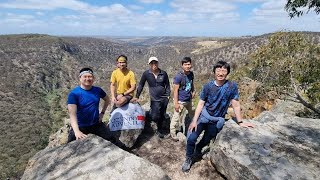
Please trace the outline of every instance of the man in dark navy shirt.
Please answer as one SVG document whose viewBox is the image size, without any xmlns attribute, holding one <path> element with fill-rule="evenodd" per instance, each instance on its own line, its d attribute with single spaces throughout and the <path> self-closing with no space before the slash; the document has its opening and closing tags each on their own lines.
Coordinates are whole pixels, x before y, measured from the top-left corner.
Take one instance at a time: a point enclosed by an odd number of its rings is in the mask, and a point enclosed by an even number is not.
<svg viewBox="0 0 320 180">
<path fill-rule="evenodd" d="M 183 124 L 182 117 L 184 109 L 188 111 L 189 116 L 192 118 L 194 114 L 194 111 L 192 107 L 192 99 L 193 99 L 195 95 L 194 82 L 194 76 L 192 70 L 191 72 L 192 65 L 191 58 L 189 57 L 184 57 L 181 61 L 181 66 L 182 70 L 178 72 L 174 78 L 173 83 L 173 95 L 174 107 L 174 111 L 170 124 L 170 134 L 173 140 L 178 140 L 177 133 L 181 128 Z"/>
<path fill-rule="evenodd" d="M 163 121 L 165 118 L 166 111 L 170 95 L 170 88 L 169 79 L 167 73 L 159 68 L 158 65 L 158 59 L 155 57 L 150 57 L 148 61 L 150 68 L 143 73 L 137 88 L 136 98 L 133 99 L 133 101 L 138 101 L 140 95 L 144 87 L 146 81 L 148 82 L 150 98 L 151 102 L 151 117 L 156 123 L 157 121 L 157 134 L 160 138 L 164 138 L 163 131 Z"/>
</svg>

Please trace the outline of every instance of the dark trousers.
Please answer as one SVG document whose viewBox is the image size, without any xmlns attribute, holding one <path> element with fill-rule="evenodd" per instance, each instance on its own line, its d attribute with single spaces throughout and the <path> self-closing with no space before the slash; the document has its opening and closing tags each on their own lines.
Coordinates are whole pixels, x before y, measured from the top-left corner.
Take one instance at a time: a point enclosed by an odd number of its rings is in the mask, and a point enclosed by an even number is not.
<svg viewBox="0 0 320 180">
<path fill-rule="evenodd" d="M 79 127 L 79 130 L 83 133 L 87 135 L 88 134 L 94 134 L 101 137 L 106 140 L 111 141 L 111 137 L 109 136 L 108 131 L 106 125 L 102 122 L 101 122 L 94 125 L 85 127 Z M 70 142 L 74 140 L 76 140 L 75 134 L 72 128 L 71 128 L 69 132 L 68 138 L 68 142 Z"/>
<path fill-rule="evenodd" d="M 157 124 L 158 131 L 162 131 L 163 129 L 163 121 L 165 120 L 165 116 L 167 107 L 169 100 L 168 98 L 163 98 L 159 101 L 151 101 L 151 114 L 150 114 L 153 121 L 155 121 Z"/>
<path fill-rule="evenodd" d="M 189 131 L 188 133 L 186 151 L 186 156 L 188 157 L 192 157 L 192 154 L 193 156 L 195 150 L 199 153 L 200 153 L 203 147 L 209 144 L 211 139 L 216 138 L 216 136 L 219 131 L 217 127 L 216 128 L 216 123 L 199 123 L 197 126 L 197 130 L 190 133 Z M 196 142 L 198 138 L 202 131 L 205 131 L 203 136 L 199 143 L 196 146 Z"/>
</svg>

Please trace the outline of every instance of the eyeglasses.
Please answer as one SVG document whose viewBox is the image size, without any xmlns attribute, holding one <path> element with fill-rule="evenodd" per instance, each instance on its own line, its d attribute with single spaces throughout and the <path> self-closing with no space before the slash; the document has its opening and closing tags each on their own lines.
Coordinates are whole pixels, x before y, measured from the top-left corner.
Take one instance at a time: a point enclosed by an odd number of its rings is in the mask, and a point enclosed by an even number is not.
<svg viewBox="0 0 320 180">
<path fill-rule="evenodd" d="M 227 69 L 221 68 L 216 68 L 215 72 L 218 73 L 227 73 L 229 71 Z"/>
</svg>

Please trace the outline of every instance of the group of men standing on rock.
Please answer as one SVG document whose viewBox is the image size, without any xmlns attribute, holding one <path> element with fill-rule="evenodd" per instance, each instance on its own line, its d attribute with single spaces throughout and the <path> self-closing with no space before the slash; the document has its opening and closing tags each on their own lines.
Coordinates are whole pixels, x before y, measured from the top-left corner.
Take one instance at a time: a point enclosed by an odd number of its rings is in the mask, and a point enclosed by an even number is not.
<svg viewBox="0 0 320 180">
<path fill-rule="evenodd" d="M 195 96 L 194 79 L 194 75 L 191 70 L 192 66 L 192 62 L 190 57 L 184 57 L 181 61 L 182 70 L 175 75 L 173 82 L 173 91 L 174 113 L 171 119 L 170 126 L 170 135 L 173 140 L 177 140 L 177 132 L 182 125 L 180 121 L 182 115 L 183 109 L 187 110 L 190 117 L 193 117 L 187 133 L 186 159 L 182 166 L 182 171 L 187 172 L 190 168 L 196 157 L 200 155 L 203 147 L 209 144 L 211 139 L 214 139 L 223 126 L 228 107 L 231 104 L 234 110 L 237 122 L 241 127 L 253 127 L 252 123 L 243 123 L 240 111 L 239 95 L 237 83 L 225 79 L 230 72 L 230 65 L 224 61 L 218 61 L 213 67 L 214 79 L 203 86 L 200 95 L 200 99 L 195 111 L 192 110 L 192 100 Z M 137 87 L 134 73 L 127 67 L 128 60 L 125 55 L 121 55 L 116 59 L 117 65 L 117 69 L 112 72 L 110 83 L 111 96 L 111 100 L 113 104 L 113 110 L 130 102 L 138 102 L 146 81 L 149 87 L 150 103 L 150 113 L 152 120 L 157 123 L 157 129 L 156 133 L 160 138 L 164 138 L 164 134 L 163 123 L 171 94 L 169 78 L 167 72 L 159 68 L 159 61 L 157 57 L 150 57 L 148 63 L 150 67 L 142 75 Z M 97 135 L 109 141 L 110 139 L 106 125 L 101 121 L 110 102 L 108 95 L 99 87 L 93 86 L 94 80 L 94 74 L 91 68 L 82 68 L 79 74 L 80 85 L 72 90 L 69 94 L 67 102 L 71 125 L 71 129 L 69 133 L 68 142 L 75 140 L 84 138 L 90 133 Z M 99 113 L 99 107 L 100 99 L 104 100 L 103 107 Z M 200 142 L 196 145 L 197 139 L 204 130 L 204 134 Z M 133 92 L 137 89 L 135 97 Z"/>
</svg>

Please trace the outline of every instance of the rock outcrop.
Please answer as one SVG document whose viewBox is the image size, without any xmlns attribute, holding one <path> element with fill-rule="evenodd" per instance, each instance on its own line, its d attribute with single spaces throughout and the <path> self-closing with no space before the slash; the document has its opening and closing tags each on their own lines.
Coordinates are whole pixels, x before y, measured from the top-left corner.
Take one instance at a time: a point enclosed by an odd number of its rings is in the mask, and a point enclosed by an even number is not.
<svg viewBox="0 0 320 180">
<path fill-rule="evenodd" d="M 213 147 L 210 152 L 210 159 L 218 171 L 223 174 L 226 178 L 231 180 L 242 179 L 250 180 L 251 179 L 260 179 L 267 180 L 272 179 L 276 180 L 289 179 L 319 179 L 320 175 L 320 158 L 319 154 L 320 150 L 320 119 L 316 119 L 300 118 L 289 114 L 265 111 L 254 120 L 255 128 L 241 128 L 235 123 L 230 121 L 226 123 L 224 127 L 217 137 Z"/>
<path fill-rule="evenodd" d="M 141 107 L 140 105 L 133 103 L 129 103 L 125 105 L 114 110 L 111 114 L 110 120 L 109 120 L 108 124 L 108 128 L 110 132 L 110 135 L 114 138 L 117 143 L 118 146 L 125 148 L 131 148 L 135 143 L 142 132 L 144 128 L 145 122 L 145 112 Z"/>
<path fill-rule="evenodd" d="M 164 180 L 169 178 L 160 167 L 125 151 L 112 144 L 112 143 L 94 135 L 89 135 L 88 137 L 82 140 L 77 140 L 62 146 L 51 148 L 47 148 L 37 153 L 34 157 L 29 160 L 27 167 L 22 178 L 23 180 L 62 179 L 76 179 L 97 180 L 101 179 L 116 180 L 120 179 L 127 180 L 159 179 Z"/>
</svg>

